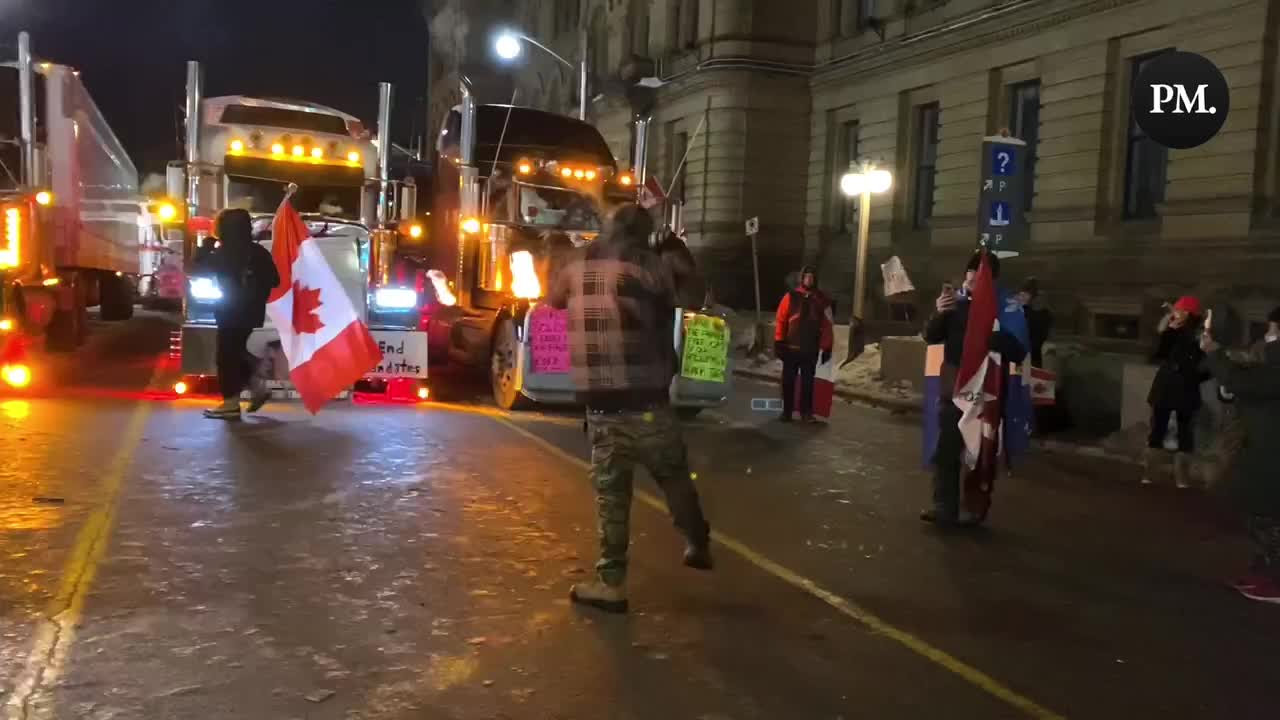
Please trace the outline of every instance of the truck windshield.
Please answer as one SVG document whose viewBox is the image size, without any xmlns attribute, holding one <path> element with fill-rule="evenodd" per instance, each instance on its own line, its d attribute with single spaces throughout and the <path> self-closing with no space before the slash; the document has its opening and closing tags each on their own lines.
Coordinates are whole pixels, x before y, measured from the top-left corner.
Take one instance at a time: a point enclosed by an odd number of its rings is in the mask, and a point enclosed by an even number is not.
<svg viewBox="0 0 1280 720">
<path fill-rule="evenodd" d="M 358 221 L 362 188 L 346 186 L 302 185 L 292 199 L 295 210 L 301 213 L 312 213 Z M 239 176 L 228 176 L 228 206 L 246 209 L 253 213 L 274 213 L 284 198 L 285 184 L 277 180 L 269 180 Z"/>
<path fill-rule="evenodd" d="M 519 211 L 521 224 L 541 228 L 598 232 L 601 225 L 598 203 L 591 196 L 565 189 L 521 184 L 519 188 Z"/>
</svg>

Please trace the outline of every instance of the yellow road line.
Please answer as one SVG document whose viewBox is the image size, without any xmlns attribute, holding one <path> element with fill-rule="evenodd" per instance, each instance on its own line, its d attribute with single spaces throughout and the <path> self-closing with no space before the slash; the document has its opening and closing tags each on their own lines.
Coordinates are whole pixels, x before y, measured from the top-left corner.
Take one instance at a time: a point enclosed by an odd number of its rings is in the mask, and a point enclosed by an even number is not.
<svg viewBox="0 0 1280 720">
<path fill-rule="evenodd" d="M 842 614 L 900 645 L 1009 705 L 1038 720 L 1065 720 L 1063 716 L 1049 710 L 1002 684 L 991 676 L 902 629 L 892 625 L 866 609 L 754 550 L 741 541 L 714 530 L 711 537 L 720 545 L 732 551 L 756 567 L 824 602 Z M 589 464 L 497 413 L 488 416 L 561 460 L 585 470 L 589 470 Z M 636 490 L 633 495 L 646 505 L 663 513 L 667 512 L 666 504 L 646 491 Z"/>
<path fill-rule="evenodd" d="M 106 550 L 126 472 L 141 441 L 151 409 L 150 403 L 143 402 L 136 406 L 125 429 L 116 453 L 107 467 L 101 489 L 107 498 L 93 511 L 80 529 L 70 555 L 61 573 L 62 580 L 58 592 L 49 604 L 38 628 L 24 668 L 4 709 L 6 720 L 31 720 L 52 715 L 51 703 L 34 704 L 42 691 L 56 683 L 64 670 L 90 587 Z"/>
</svg>

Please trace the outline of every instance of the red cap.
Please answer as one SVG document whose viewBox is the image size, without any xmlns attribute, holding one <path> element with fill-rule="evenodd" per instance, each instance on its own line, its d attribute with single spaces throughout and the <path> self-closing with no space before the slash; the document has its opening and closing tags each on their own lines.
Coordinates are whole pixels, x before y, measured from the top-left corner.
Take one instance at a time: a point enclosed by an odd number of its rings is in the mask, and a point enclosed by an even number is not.
<svg viewBox="0 0 1280 720">
<path fill-rule="evenodd" d="M 1198 299 L 1192 296 L 1183 296 L 1177 300 L 1173 309 L 1185 312 L 1191 315 L 1201 315 L 1201 305 Z"/>
</svg>

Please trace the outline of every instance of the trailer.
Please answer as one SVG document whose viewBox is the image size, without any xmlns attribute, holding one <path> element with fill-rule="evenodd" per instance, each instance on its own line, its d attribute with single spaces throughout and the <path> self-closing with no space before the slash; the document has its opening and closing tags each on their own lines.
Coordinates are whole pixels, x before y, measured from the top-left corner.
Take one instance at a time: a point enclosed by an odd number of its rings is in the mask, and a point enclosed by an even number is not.
<svg viewBox="0 0 1280 720">
<path fill-rule="evenodd" d="M 460 365 L 486 369 L 496 405 L 507 410 L 534 403 L 573 405 L 576 394 L 569 375 L 563 313 L 539 303 L 566 252 L 596 240 L 607 203 L 635 202 L 643 182 L 643 163 L 633 171 L 621 169 L 598 130 L 584 121 L 526 107 L 477 104 L 467 81 L 461 82 L 462 102 L 447 115 L 438 136 L 430 205 L 436 294 L 429 309 L 433 354 Z M 724 404 L 732 386 L 725 366 L 702 373 L 684 362 L 672 385 L 672 403 L 686 415 Z M 714 318 L 701 308 L 681 308 L 673 316 L 672 343 L 684 359 L 691 327 L 700 341 L 710 339 L 712 356 L 721 345 L 727 355 L 728 333 L 722 318 Z M 641 159 L 647 122 L 637 122 L 637 141 Z M 707 336 L 707 327 L 718 327 L 719 336 Z"/>
<path fill-rule="evenodd" d="M 170 344 L 179 355 L 182 376 L 173 387 L 180 394 L 204 387 L 216 376 L 214 312 L 222 296 L 214 278 L 199 275 L 194 261 L 199 248 L 210 241 L 217 213 L 231 207 L 250 211 L 256 240 L 270 248 L 272 220 L 290 185 L 298 186 L 290 198 L 360 316 L 384 350 L 384 362 L 354 388 L 417 400 L 428 398 L 428 343 L 422 325 L 422 291 L 395 279 L 390 272 L 402 244 L 412 243 L 412 223 L 401 222 L 415 213 L 416 189 L 412 182 L 393 182 L 389 175 L 392 85 L 381 83 L 378 137 L 373 136 L 359 119 L 335 109 L 307 101 L 234 95 L 204 99 L 201 66 L 194 62 L 188 64 L 186 158 L 170 163 L 166 179 L 168 195 L 185 198 L 182 256 L 184 273 L 183 324 Z M 292 397 L 276 328 L 269 321 L 249 339 L 249 351 L 273 361 L 275 388 Z"/>
<path fill-rule="evenodd" d="M 34 59 L 28 33 L 19 33 L 17 59 L 0 64 L 0 106 L 0 210 L 4 233 L 0 247 L 0 331 L 31 345 L 57 351 L 72 351 L 84 341 L 88 330 L 87 308 L 99 306 L 102 320 L 128 320 L 134 311 L 136 280 L 140 273 L 139 218 L 145 207 L 139 192 L 138 173 L 73 67 Z M 12 386 L 31 381 L 30 367 L 21 372 L 5 370 L 4 379 Z"/>
</svg>

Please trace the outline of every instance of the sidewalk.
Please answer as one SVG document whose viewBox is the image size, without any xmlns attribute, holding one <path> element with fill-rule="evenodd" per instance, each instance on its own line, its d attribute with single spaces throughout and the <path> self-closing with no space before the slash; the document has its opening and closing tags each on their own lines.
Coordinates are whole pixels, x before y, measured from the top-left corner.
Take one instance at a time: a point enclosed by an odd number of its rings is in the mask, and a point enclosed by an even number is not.
<svg viewBox="0 0 1280 720">
<path fill-rule="evenodd" d="M 862 355 L 840 368 L 848 356 L 848 326 L 837 326 L 833 356 L 837 365 L 835 380 L 835 395 L 845 401 L 867 405 L 897 414 L 918 415 L 923 409 L 923 395 L 909 382 L 883 380 L 881 373 L 881 353 L 879 343 L 869 343 Z M 770 355 L 752 356 L 749 352 L 754 336 L 751 318 L 745 315 L 730 315 L 734 353 L 731 359 L 736 376 L 772 383 L 780 382 L 783 363 Z M 1139 464 L 1140 458 L 1119 438 L 1092 440 L 1060 436 L 1033 440 L 1033 446 L 1043 451 L 1106 459 L 1129 464 Z M 765 326 L 766 333 L 772 333 L 772 323 Z"/>
</svg>

